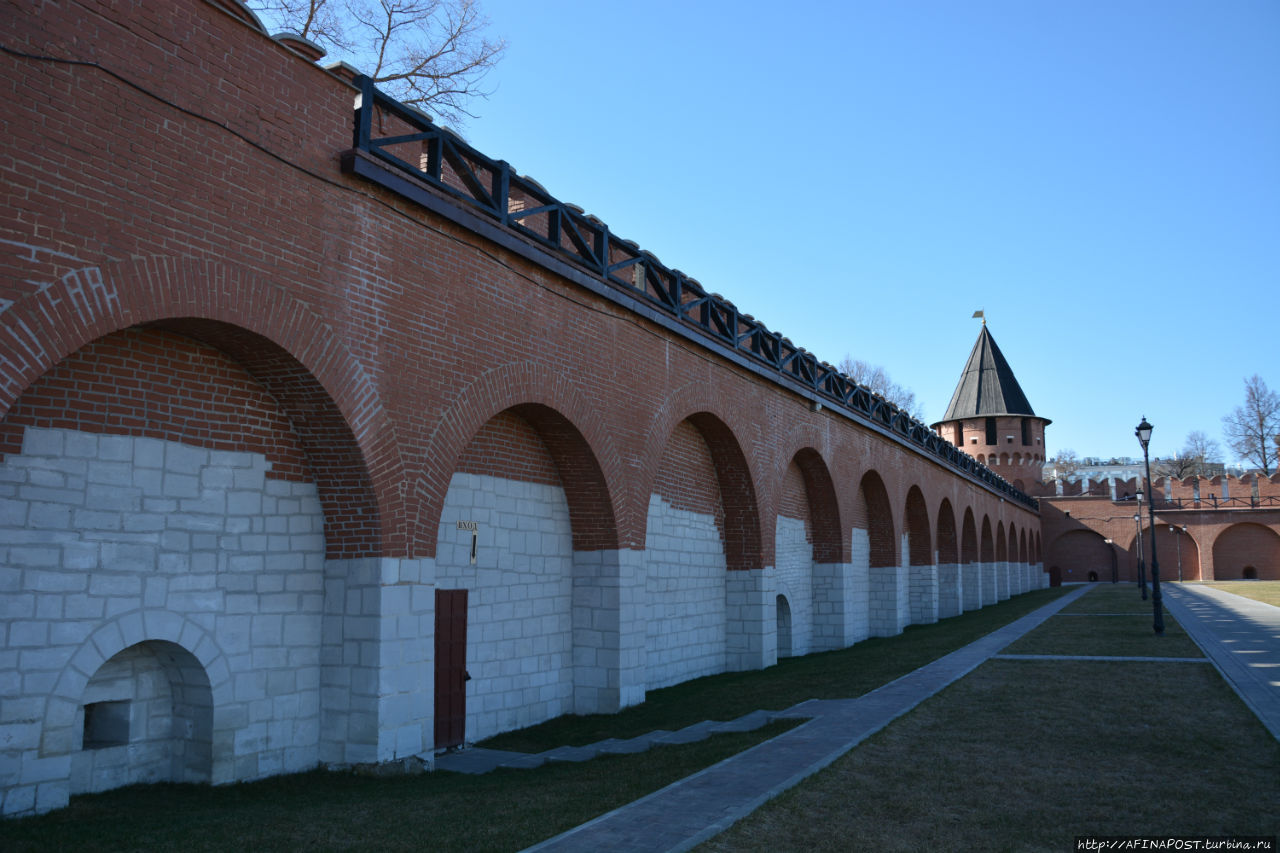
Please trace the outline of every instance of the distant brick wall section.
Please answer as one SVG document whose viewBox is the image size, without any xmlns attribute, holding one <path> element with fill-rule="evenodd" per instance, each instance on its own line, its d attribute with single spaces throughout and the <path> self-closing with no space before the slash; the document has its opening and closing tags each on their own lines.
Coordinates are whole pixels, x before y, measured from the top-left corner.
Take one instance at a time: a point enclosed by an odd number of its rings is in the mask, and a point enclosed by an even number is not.
<svg viewBox="0 0 1280 853">
<path fill-rule="evenodd" d="M 101 338 L 63 360 L 38 380 L 18 400 L 0 426 L 0 453 L 19 453 L 25 426 L 73 430 L 102 435 L 133 435 L 175 441 L 208 449 L 262 453 L 271 464 L 268 477 L 294 481 L 310 480 L 309 463 L 290 424 L 274 398 L 239 365 L 214 348 L 168 331 L 133 328 Z"/>
<path fill-rule="evenodd" d="M 1252 568 L 1254 577 L 1261 580 L 1280 580 L 1280 534 L 1259 524 L 1239 523 L 1223 531 L 1214 543 L 1213 556 L 1216 580 L 1228 580 L 1244 578 L 1246 568 Z M 1168 577 L 1171 564 L 1166 560 L 1161 560 L 1163 576 Z"/>
</svg>

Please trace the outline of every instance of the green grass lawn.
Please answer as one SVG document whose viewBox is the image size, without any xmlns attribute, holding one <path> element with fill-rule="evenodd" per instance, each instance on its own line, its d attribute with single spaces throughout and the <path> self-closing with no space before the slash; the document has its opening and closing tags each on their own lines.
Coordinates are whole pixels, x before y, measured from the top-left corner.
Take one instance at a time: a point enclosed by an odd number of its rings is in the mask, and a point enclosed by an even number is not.
<svg viewBox="0 0 1280 853">
<path fill-rule="evenodd" d="M 1280 606 L 1280 581 L 1240 581 L 1220 581 L 1197 583 L 1201 585 L 1249 598 L 1275 606 Z"/>
<path fill-rule="evenodd" d="M 1101 656 L 1116 655 L 1121 648 L 1126 655 L 1145 657 L 1202 657 L 1202 652 L 1166 610 L 1164 614 L 1164 635 L 1154 634 L 1152 602 L 1141 600 L 1139 589 L 1129 584 L 1104 584 L 1096 587 L 1083 597 L 1069 605 L 1058 615 L 1005 649 L 1007 654 L 1059 654 Z"/>
<path fill-rule="evenodd" d="M 773 801 L 699 849 L 709 851 L 1070 850 L 1077 835 L 1280 834 L 1280 745 L 1207 663 L 1031 660 L 992 660 L 921 705 L 818 774 Z M 1129 629 L 1127 613 L 1137 595 L 1136 589 L 1113 590 L 1109 585 L 1096 587 L 1023 641 L 1026 648 L 1094 655 L 1101 645 L 1078 625 L 1119 625 L 1107 631 L 1107 655 L 1150 655 L 1153 646 L 1179 636 L 1152 637 L 1148 612 Z"/>
</svg>

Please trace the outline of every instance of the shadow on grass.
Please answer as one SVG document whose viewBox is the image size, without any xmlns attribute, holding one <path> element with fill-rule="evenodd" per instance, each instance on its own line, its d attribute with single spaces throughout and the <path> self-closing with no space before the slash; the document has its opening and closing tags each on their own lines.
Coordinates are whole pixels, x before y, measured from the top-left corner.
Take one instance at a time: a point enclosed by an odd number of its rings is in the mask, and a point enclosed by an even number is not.
<svg viewBox="0 0 1280 853">
<path fill-rule="evenodd" d="M 557 834 L 687 776 L 789 729 L 798 722 L 785 720 L 751 733 L 718 735 L 703 742 L 684 746 L 658 747 L 645 754 L 601 757 L 584 763 L 548 765 L 534 770 L 499 770 L 479 777 L 440 772 L 413 776 L 381 777 L 318 771 L 223 787 L 172 784 L 137 786 L 73 799 L 67 808 L 44 816 L 0 822 L 0 849 L 7 851 L 98 850 L 206 850 L 289 851 L 304 849 L 474 851 L 515 851 Z"/>
</svg>

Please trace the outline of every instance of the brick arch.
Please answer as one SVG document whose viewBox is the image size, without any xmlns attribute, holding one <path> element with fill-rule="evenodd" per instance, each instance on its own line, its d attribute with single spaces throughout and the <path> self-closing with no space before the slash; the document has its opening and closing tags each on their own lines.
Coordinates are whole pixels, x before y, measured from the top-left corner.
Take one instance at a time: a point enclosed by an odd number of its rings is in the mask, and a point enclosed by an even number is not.
<svg viewBox="0 0 1280 853">
<path fill-rule="evenodd" d="M 1050 563 L 1063 568 L 1063 581 L 1079 581 L 1087 579 L 1091 571 L 1096 573 L 1099 578 L 1110 577 L 1114 552 L 1112 546 L 1108 546 L 1100 533 L 1089 529 L 1077 529 L 1064 532 L 1053 540 L 1049 545 Z"/>
<path fill-rule="evenodd" d="M 995 561 L 996 557 L 993 534 L 989 516 L 984 515 L 981 529 L 980 550 L 981 562 L 988 563 Z"/>
<path fill-rule="evenodd" d="M 753 461 L 743 450 L 743 444 L 728 424 L 737 421 L 719 399 L 700 383 L 689 383 L 673 392 L 664 404 L 654 411 L 647 432 L 648 438 L 642 451 L 640 473 L 635 482 L 634 500 L 643 501 L 644 511 L 640 518 L 646 518 L 649 496 L 654 488 L 667 444 L 679 424 L 688 421 L 698 430 L 709 449 L 718 480 L 724 512 L 724 534 L 725 556 L 729 570 L 758 569 L 774 562 L 774 537 L 761 535 L 764 528 L 756 483 L 760 481 L 755 472 Z"/>
<path fill-rule="evenodd" d="M 859 486 L 859 501 L 862 505 L 863 516 L 866 520 L 870 549 L 869 567 L 891 567 L 897 565 L 897 551 L 891 507 L 885 485 L 879 474 L 873 470 L 864 473 Z"/>
<path fill-rule="evenodd" d="M 995 559 L 999 562 L 1006 562 L 1008 558 L 1007 540 L 1003 521 L 998 521 L 995 533 Z"/>
<path fill-rule="evenodd" d="M 1268 527 L 1257 523 L 1246 522 L 1234 524 L 1221 531 L 1214 539 L 1212 549 L 1215 580 L 1228 580 L 1242 578 L 1245 567 L 1252 567 L 1255 571 L 1255 577 L 1260 580 L 1280 580 L 1280 534 Z M 1166 578 L 1172 576 L 1169 569 L 1173 564 L 1165 555 L 1175 554 L 1163 539 L 1157 546 L 1166 550 L 1161 553 L 1160 563 L 1162 576 Z"/>
<path fill-rule="evenodd" d="M 933 554 L 927 506 L 919 486 L 912 485 L 907 495 L 904 519 L 908 541 L 909 565 L 929 565 L 933 563 Z"/>
<path fill-rule="evenodd" d="M 1018 553 L 1016 532 L 1014 524 L 1011 522 L 1007 529 L 1008 544 L 1006 551 L 1006 559 L 1011 562 L 1017 562 Z"/>
<path fill-rule="evenodd" d="M 960 562 L 960 552 L 954 512 L 949 499 L 943 498 L 939 507 L 936 538 L 939 562 L 945 564 L 954 564 Z"/>
<path fill-rule="evenodd" d="M 165 256 L 136 258 L 72 270 L 23 297 L 0 316 L 0 418 L 35 380 L 72 353 L 100 338 L 134 326 L 157 326 L 182 334 L 226 352 L 278 399 L 308 453 L 324 509 L 331 556 L 399 556 L 414 551 L 404 525 L 403 460 L 375 383 L 329 325 L 309 306 L 255 272 L 222 262 Z"/>
<path fill-rule="evenodd" d="M 979 561 L 979 549 L 974 515 L 971 508 L 966 507 L 964 515 L 962 534 L 961 559 L 964 564 L 975 563 Z"/>
<path fill-rule="evenodd" d="M 1038 530 L 1034 535 L 1032 540 L 1033 548 L 1033 562 L 1039 564 L 1043 562 L 1042 549 L 1042 541 L 1041 534 Z"/>
<path fill-rule="evenodd" d="M 777 471 L 772 483 L 768 506 L 778 507 L 780 491 L 789 466 L 794 463 L 800 471 L 809 508 L 814 563 L 834 563 L 847 561 L 847 546 L 843 536 L 836 490 L 826 461 L 818 451 L 810 445 L 796 451 Z"/>
<path fill-rule="evenodd" d="M 508 411 L 529 423 L 539 435 L 555 463 L 568 502 L 575 551 L 592 551 L 624 547 L 623 542 L 635 543 L 634 531 L 628 539 L 618 521 L 625 511 L 616 502 L 617 489 L 610 485 L 622 481 L 621 462 L 612 445 L 606 424 L 574 383 L 561 373 L 531 362 L 518 362 L 487 370 L 465 386 L 439 416 L 437 428 L 425 445 L 422 470 L 433 476 L 421 476 L 415 484 L 420 527 L 436 530 L 450 480 L 465 449 L 482 427 L 499 414 Z M 429 555 L 435 556 L 434 540 Z"/>
<path fill-rule="evenodd" d="M 233 686 L 227 659 L 213 636 L 198 624 L 170 611 L 144 609 L 127 612 L 100 625 L 70 657 L 50 695 L 46 696 L 40 745 L 40 756 L 66 755 L 73 751 L 75 740 L 74 722 L 81 699 L 90 680 L 106 661 L 127 648 L 147 641 L 165 641 L 181 647 L 202 666 L 209 681 L 214 710 L 214 730 L 219 730 L 219 712 L 234 701 Z M 218 778 L 217 759 L 215 754 L 214 779 Z"/>
<path fill-rule="evenodd" d="M 1025 528 L 1019 531 L 1019 561 L 1025 564 L 1030 562 L 1028 549 L 1027 532 Z"/>
</svg>

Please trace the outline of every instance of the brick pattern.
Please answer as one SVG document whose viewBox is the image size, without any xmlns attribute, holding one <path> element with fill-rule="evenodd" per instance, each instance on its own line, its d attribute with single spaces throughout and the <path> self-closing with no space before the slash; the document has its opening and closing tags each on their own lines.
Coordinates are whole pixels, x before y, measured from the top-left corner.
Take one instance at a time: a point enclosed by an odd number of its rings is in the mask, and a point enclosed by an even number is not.
<svg viewBox="0 0 1280 853">
<path fill-rule="evenodd" d="M 543 441 L 528 423 L 511 412 L 502 412 L 486 423 L 467 446 L 456 467 L 457 472 L 542 484 L 562 488 L 559 473 Z"/>
<path fill-rule="evenodd" d="M 164 330 L 133 328 L 102 337 L 62 360 L 19 397 L 0 426 L 0 452 L 12 453 L 20 449 L 23 430 L 28 426 L 79 431 L 92 434 L 145 436 L 217 450 L 259 452 L 270 462 L 269 477 L 297 481 L 311 480 L 307 459 L 289 422 L 274 399 L 243 368 L 222 353 L 202 343 Z"/>
<path fill-rule="evenodd" d="M 723 540 L 725 516 L 715 465 L 704 437 L 691 421 L 683 421 L 675 428 L 668 441 L 653 488 L 653 493 L 661 498 L 674 509 L 713 517 L 715 528 Z"/>
<path fill-rule="evenodd" d="M 915 566 L 932 565 L 935 561 L 929 522 L 928 512 L 923 495 L 918 487 L 913 486 L 907 496 L 905 523 L 906 554 L 908 558 L 908 564 Z"/>
<path fill-rule="evenodd" d="M 959 541 L 957 535 L 954 513 L 950 502 L 944 498 L 939 509 L 937 528 L 937 540 L 938 562 L 944 564 L 954 564 L 960 561 Z"/>
<path fill-rule="evenodd" d="M 1246 569 L 1253 569 L 1252 576 L 1262 580 L 1280 580 L 1280 534 L 1262 525 L 1249 523 L 1238 523 L 1225 530 L 1216 538 L 1213 548 L 1213 560 L 1216 580 L 1226 580 L 1246 577 Z M 1170 570 L 1175 564 L 1166 557 L 1161 562 L 1164 577 L 1170 577 Z M 1157 541 L 1157 549 L 1163 544 Z"/>
<path fill-rule="evenodd" d="M 870 566 L 874 568 L 883 567 L 892 567 L 897 565 L 896 546 L 891 509 L 884 483 L 876 472 L 868 472 L 862 479 L 859 491 L 859 505 L 862 510 L 860 514 L 866 519 L 870 548 Z"/>
</svg>

